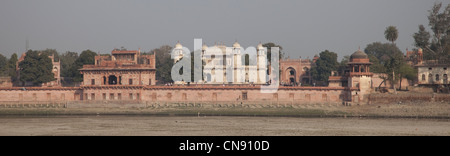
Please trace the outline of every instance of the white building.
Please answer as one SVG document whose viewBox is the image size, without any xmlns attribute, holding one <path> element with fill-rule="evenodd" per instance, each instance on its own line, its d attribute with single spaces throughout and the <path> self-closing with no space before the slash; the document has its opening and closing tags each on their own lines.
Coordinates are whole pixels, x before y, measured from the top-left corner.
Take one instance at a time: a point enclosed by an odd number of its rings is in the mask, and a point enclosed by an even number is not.
<svg viewBox="0 0 450 156">
<path fill-rule="evenodd" d="M 421 85 L 433 85 L 438 84 L 436 85 L 443 84 L 449 84 L 448 77 L 450 73 L 449 69 L 450 65 L 446 64 L 440 64 L 424 63 L 426 64 L 417 65 L 418 71 L 418 84 Z"/>
<path fill-rule="evenodd" d="M 267 72 L 267 53 L 261 43 L 256 48 L 256 53 L 251 54 L 252 49 L 248 48 L 245 52 L 244 50 L 236 40 L 232 47 L 227 47 L 224 45 L 217 45 L 210 47 L 203 45 L 202 50 L 202 60 L 205 64 L 203 72 L 204 74 L 204 83 L 209 84 L 266 84 L 267 80 L 266 74 Z M 247 66 L 246 64 L 245 55 L 248 55 L 249 59 Z"/>
</svg>

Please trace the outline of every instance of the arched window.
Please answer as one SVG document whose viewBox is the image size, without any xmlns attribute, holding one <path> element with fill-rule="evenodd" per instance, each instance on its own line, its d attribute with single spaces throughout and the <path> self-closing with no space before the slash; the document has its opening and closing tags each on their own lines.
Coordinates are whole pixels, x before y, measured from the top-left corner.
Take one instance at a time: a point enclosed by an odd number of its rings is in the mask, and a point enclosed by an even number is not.
<svg viewBox="0 0 450 156">
<path fill-rule="evenodd" d="M 425 81 L 426 79 L 426 78 L 425 74 L 422 74 L 422 81 Z"/>
<path fill-rule="evenodd" d="M 437 81 L 441 80 L 439 78 L 439 74 L 436 74 L 436 81 Z"/>
<path fill-rule="evenodd" d="M 429 83 L 433 83 L 433 76 L 434 75 L 430 74 L 429 73 L 428 78 Z"/>
</svg>

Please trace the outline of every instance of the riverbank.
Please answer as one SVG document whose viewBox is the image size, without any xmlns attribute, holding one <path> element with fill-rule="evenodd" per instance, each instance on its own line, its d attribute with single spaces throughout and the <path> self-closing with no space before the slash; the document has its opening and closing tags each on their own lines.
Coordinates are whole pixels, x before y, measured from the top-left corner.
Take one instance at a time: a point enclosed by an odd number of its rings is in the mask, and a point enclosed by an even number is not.
<svg viewBox="0 0 450 156">
<path fill-rule="evenodd" d="M 316 105 L 286 106 L 278 106 L 257 108 L 237 107 L 216 108 L 212 107 L 158 107 L 136 108 L 49 108 L 0 108 L 0 116 L 44 116 L 67 115 L 147 115 L 170 116 L 258 116 L 281 117 L 346 117 L 401 118 L 441 118 L 450 119 L 450 103 L 446 102 L 436 102 L 432 103 L 428 103 L 389 104 L 384 104 L 376 105 L 376 104 L 357 106 Z"/>
</svg>

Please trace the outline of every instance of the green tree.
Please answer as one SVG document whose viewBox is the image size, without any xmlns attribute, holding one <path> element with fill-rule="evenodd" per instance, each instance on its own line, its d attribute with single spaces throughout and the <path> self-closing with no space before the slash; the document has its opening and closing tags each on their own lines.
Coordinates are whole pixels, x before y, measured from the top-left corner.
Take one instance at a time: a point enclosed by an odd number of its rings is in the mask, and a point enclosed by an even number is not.
<svg viewBox="0 0 450 156">
<path fill-rule="evenodd" d="M 351 56 L 347 55 L 346 56 L 345 55 L 339 64 L 338 69 L 337 69 L 340 75 L 344 75 L 345 73 L 346 68 L 347 70 L 347 64 L 349 61 L 350 57 Z"/>
<path fill-rule="evenodd" d="M 4 76 L 7 75 L 7 71 L 6 73 L 7 67 L 7 62 L 8 62 L 6 57 L 1 54 L 0 55 L 0 76 Z"/>
<path fill-rule="evenodd" d="M 417 77 L 417 70 L 413 68 L 409 65 L 405 63 L 401 65 L 398 70 L 400 81 L 399 91 L 400 90 L 402 89 L 401 83 L 402 85 L 402 79 L 405 78 L 408 80 L 415 80 Z"/>
<path fill-rule="evenodd" d="M 17 80 L 17 75 L 16 66 L 18 59 L 18 57 L 16 53 L 14 53 L 14 55 L 13 53 L 8 61 L 7 68 L 7 72 L 10 77 L 11 77 L 12 81 L 12 82 L 16 82 Z"/>
<path fill-rule="evenodd" d="M 60 60 L 59 55 L 59 53 L 55 50 L 57 49 L 48 49 L 44 50 L 38 51 L 39 53 L 49 56 L 54 56 L 54 61 L 57 62 Z"/>
<path fill-rule="evenodd" d="M 386 73 L 386 69 L 385 69 L 384 65 L 381 64 L 378 58 L 371 54 L 369 54 L 368 57 L 369 57 L 369 61 L 372 63 L 373 63 L 370 68 L 370 71 L 374 73 Z"/>
<path fill-rule="evenodd" d="M 29 50 L 26 54 L 26 55 L 23 61 L 19 63 L 20 73 L 20 81 L 24 82 L 32 82 L 35 86 L 37 85 L 55 80 L 54 77 L 52 70 L 53 65 L 50 58 L 46 54 L 42 54 L 36 51 Z"/>
<path fill-rule="evenodd" d="M 429 25 L 433 33 L 432 35 L 426 31 L 424 26 L 422 25 L 419 26 L 419 32 L 415 33 L 413 36 L 415 40 L 415 45 L 420 48 L 424 49 L 424 59 L 430 59 L 437 60 L 442 63 L 447 63 L 450 59 L 450 4 L 448 4 L 444 11 L 441 11 L 442 6 L 442 2 L 440 3 L 435 3 L 431 10 L 430 9 L 428 17 L 429 21 Z"/>
<path fill-rule="evenodd" d="M 397 41 L 398 35 L 399 34 L 397 28 L 394 26 L 390 26 L 388 27 L 387 27 L 384 33 L 385 34 L 385 38 L 389 41 L 393 43 L 391 44 L 395 44 L 396 39 Z"/>
<path fill-rule="evenodd" d="M 61 68 L 61 76 L 64 77 L 70 77 L 74 75 L 70 69 L 71 69 L 75 62 L 78 57 L 78 53 L 77 52 L 73 52 L 67 51 L 67 52 L 63 54 L 60 56 Z"/>
<path fill-rule="evenodd" d="M 329 76 L 331 76 L 331 72 L 337 70 L 339 63 L 338 65 L 337 59 L 337 55 L 335 52 L 331 52 L 327 50 L 326 50 L 322 52 L 321 51 L 319 59 L 316 62 L 316 66 L 311 69 L 311 73 L 313 77 L 313 79 L 320 81 L 322 81 L 324 84 L 328 82 Z"/>
<path fill-rule="evenodd" d="M 387 62 L 393 57 L 403 58 L 403 54 L 401 50 L 394 44 L 386 43 L 374 42 L 374 43 L 367 45 L 367 46 L 364 51 L 366 54 L 375 56 L 378 60 L 380 64 L 384 65 Z"/>
<path fill-rule="evenodd" d="M 384 84 L 386 80 L 390 80 L 393 84 L 394 88 L 395 86 L 396 81 L 393 80 L 399 80 L 399 75 L 394 73 L 399 72 L 399 67 L 405 63 L 404 59 L 403 58 L 403 54 L 401 51 L 395 44 L 387 43 L 374 42 L 374 43 L 368 45 L 365 49 L 365 53 L 369 55 L 369 60 L 374 64 L 371 68 L 371 71 L 377 73 L 384 73 L 388 75 L 387 77 L 380 77 L 385 80 L 379 85 L 379 88 L 383 82 Z"/>
<path fill-rule="evenodd" d="M 73 77 L 74 82 L 82 82 L 83 80 L 83 75 L 80 73 L 79 68 L 80 70 L 83 66 L 84 65 L 91 65 L 95 64 L 95 56 L 97 56 L 97 54 L 96 53 L 91 51 L 92 50 L 84 50 L 80 55 L 75 61 L 73 65 L 70 69 L 69 74 L 71 73 L 71 76 L 68 77 Z"/>
<path fill-rule="evenodd" d="M 157 53 L 156 54 L 156 63 L 155 61 L 156 69 L 156 80 L 157 80 L 159 84 L 169 83 L 173 82 L 171 76 L 171 71 L 174 64 L 174 60 L 171 57 L 171 52 L 173 48 L 171 46 L 167 45 L 164 45 L 159 48 L 153 49 L 151 54 Z"/>
<path fill-rule="evenodd" d="M 276 44 L 271 42 L 267 43 L 263 44 L 264 45 L 262 46 L 267 48 L 267 58 L 270 63 L 271 61 L 271 47 L 279 47 L 279 53 L 280 51 L 279 58 L 281 60 L 283 58 L 284 54 L 282 51 L 283 50 L 282 46 Z"/>
</svg>

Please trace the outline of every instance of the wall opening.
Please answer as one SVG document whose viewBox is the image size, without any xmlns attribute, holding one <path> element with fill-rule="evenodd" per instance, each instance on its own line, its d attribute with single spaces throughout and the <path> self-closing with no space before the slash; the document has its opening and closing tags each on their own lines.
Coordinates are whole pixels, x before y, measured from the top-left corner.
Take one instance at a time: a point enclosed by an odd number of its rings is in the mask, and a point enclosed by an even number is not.
<svg viewBox="0 0 450 156">
<path fill-rule="evenodd" d="M 109 100 L 114 100 L 114 93 L 110 93 L 109 98 Z"/>
<path fill-rule="evenodd" d="M 95 100 L 95 93 L 91 93 L 91 100 Z"/>
<path fill-rule="evenodd" d="M 108 82 L 109 85 L 116 85 L 118 81 L 117 82 L 117 77 L 114 75 L 110 75 L 108 78 L 109 81 Z"/>
<path fill-rule="evenodd" d="M 248 92 L 242 92 L 242 100 L 245 100 L 243 101 L 248 100 Z"/>
</svg>

